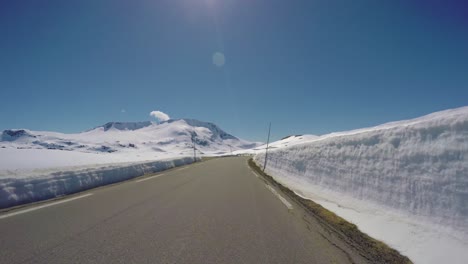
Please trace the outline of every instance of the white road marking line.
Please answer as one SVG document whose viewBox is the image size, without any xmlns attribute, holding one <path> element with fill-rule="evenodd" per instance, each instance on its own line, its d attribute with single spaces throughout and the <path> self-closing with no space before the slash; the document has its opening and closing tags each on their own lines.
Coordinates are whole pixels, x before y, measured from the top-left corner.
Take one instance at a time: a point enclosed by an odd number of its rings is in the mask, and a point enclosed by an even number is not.
<svg viewBox="0 0 468 264">
<path fill-rule="evenodd" d="M 274 195 L 278 197 L 281 202 L 290 210 L 294 208 L 293 207 L 291 203 L 290 203 L 283 197 L 272 187 L 269 185 L 265 185 Z"/>
<path fill-rule="evenodd" d="M 179 171 L 189 168 L 187 167 L 183 167 L 185 168 L 180 168 L 175 171 Z"/>
<path fill-rule="evenodd" d="M 2 219 L 6 218 L 25 213 L 52 206 L 64 203 L 83 198 L 93 195 L 92 193 L 88 193 L 88 194 L 81 195 L 79 196 L 61 200 L 34 207 L 9 213 L 2 215 L 0 215 L 0 219 Z"/>
<path fill-rule="evenodd" d="M 148 180 L 159 177 L 165 175 L 163 174 L 158 174 L 160 175 L 150 176 L 152 177 L 147 177 L 142 179 L 136 180 L 136 182 L 140 182 Z"/>
<path fill-rule="evenodd" d="M 251 173 L 252 172 L 258 179 L 259 177 L 259 175 L 254 171 L 249 167 L 251 166 L 247 166 L 247 167 Z"/>
</svg>

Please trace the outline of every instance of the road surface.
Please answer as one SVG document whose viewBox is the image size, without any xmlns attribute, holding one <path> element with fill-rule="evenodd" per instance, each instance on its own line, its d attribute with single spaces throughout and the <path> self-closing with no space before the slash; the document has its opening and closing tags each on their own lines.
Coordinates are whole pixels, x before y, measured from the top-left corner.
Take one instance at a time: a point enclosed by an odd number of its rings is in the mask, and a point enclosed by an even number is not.
<svg viewBox="0 0 468 264">
<path fill-rule="evenodd" d="M 305 216 L 303 209 L 253 173 L 247 164 L 247 157 L 215 159 L 139 178 L 122 183 L 95 189 L 53 201 L 44 202 L 0 213 L 0 263 L 283 263 L 339 263 L 360 262 L 358 257 L 344 251 L 342 246 L 328 238 L 322 227 Z"/>
</svg>

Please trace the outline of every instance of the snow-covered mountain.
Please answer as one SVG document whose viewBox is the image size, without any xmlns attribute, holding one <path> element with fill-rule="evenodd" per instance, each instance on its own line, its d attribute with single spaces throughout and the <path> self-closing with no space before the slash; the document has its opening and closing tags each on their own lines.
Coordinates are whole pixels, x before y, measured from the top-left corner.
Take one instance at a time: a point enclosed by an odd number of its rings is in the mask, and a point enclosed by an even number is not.
<svg viewBox="0 0 468 264">
<path fill-rule="evenodd" d="M 82 153 L 107 154 L 111 161 L 135 161 L 145 159 L 151 159 L 193 154 L 193 140 L 196 144 L 197 154 L 216 155 L 228 154 L 233 151 L 255 147 L 260 144 L 243 140 L 225 132 L 215 124 L 191 119 L 177 119 L 163 122 L 159 124 L 148 122 L 110 122 L 81 133 L 70 134 L 22 129 L 12 129 L 2 131 L 0 139 L 0 149 L 41 150 L 55 150 L 70 151 Z"/>
<path fill-rule="evenodd" d="M 104 131 L 106 131 L 110 129 L 125 130 L 137 130 L 141 128 L 147 127 L 153 124 L 149 121 L 146 121 L 142 122 L 109 122 L 104 125 L 98 127 L 103 127 L 104 129 Z"/>
</svg>

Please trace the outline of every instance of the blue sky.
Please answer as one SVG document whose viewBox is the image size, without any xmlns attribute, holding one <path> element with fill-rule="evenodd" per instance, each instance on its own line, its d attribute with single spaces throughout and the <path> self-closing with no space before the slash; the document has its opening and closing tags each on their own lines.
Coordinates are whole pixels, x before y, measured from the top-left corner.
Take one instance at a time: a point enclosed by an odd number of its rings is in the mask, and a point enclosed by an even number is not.
<svg viewBox="0 0 468 264">
<path fill-rule="evenodd" d="M 272 133 L 274 140 L 290 134 L 320 134 L 375 125 L 386 122 L 415 117 L 440 110 L 468 105 L 468 4 L 464 1 L 375 1 L 319 0 L 315 1 L 255 0 L 137 0 L 22 1 L 7 0 L 0 3 L 0 129 L 15 128 L 77 132 L 111 121 L 131 121 L 150 120 L 149 111 L 162 110 L 174 118 L 186 117 L 214 122 L 230 133 L 246 139 L 265 141 L 268 122 L 272 121 Z M 213 64 L 212 58 L 217 51 L 225 54 L 225 65 L 220 67 Z"/>
</svg>

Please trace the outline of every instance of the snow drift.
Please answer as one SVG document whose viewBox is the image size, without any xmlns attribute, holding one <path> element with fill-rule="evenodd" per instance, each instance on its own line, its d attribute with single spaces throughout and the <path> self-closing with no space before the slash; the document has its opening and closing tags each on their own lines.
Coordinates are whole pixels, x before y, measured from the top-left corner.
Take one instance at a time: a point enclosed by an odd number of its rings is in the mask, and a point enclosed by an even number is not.
<svg viewBox="0 0 468 264">
<path fill-rule="evenodd" d="M 441 223 L 467 230 L 468 224 L 468 106 L 457 109 L 444 111 L 411 120 L 390 123 L 371 128 L 339 133 L 335 133 L 319 137 L 306 143 L 270 151 L 267 169 L 269 173 L 281 178 L 299 178 L 311 184 L 352 196 L 359 199 L 372 201 L 399 210 L 426 217 L 437 223 Z M 265 155 L 261 153 L 254 158 L 257 162 L 262 163 Z"/>
<path fill-rule="evenodd" d="M 287 186 L 300 195 L 313 200 L 330 210 L 356 224 L 362 230 L 370 235 L 386 242 L 409 257 L 416 263 L 465 263 L 468 253 L 465 249 L 468 245 L 468 106 L 456 109 L 447 110 L 410 120 L 389 123 L 374 127 L 325 135 L 315 138 L 310 138 L 294 145 L 269 150 L 266 171 L 278 181 Z M 263 165 L 265 155 L 263 150 L 253 157 L 258 164 Z"/>
<path fill-rule="evenodd" d="M 26 203 L 48 199 L 89 189 L 130 179 L 150 173 L 153 173 L 194 162 L 193 157 L 185 157 L 168 160 L 164 160 L 140 163 L 121 163 L 105 165 L 83 169 L 60 170 L 23 177 L 10 177 L 4 176 L 0 177 L 0 208 L 5 208 Z"/>
</svg>

